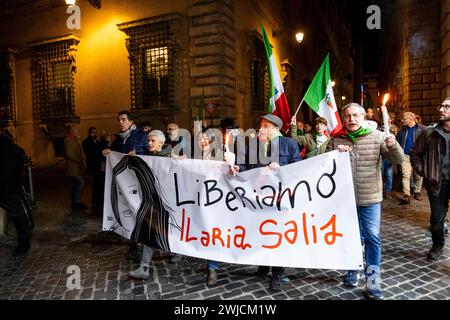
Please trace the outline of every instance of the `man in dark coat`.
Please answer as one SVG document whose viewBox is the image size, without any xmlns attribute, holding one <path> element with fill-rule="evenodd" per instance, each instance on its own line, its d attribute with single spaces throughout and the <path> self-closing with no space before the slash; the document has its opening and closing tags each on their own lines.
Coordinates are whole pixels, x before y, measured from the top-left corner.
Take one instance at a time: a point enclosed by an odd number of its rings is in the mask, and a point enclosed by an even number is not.
<svg viewBox="0 0 450 320">
<path fill-rule="evenodd" d="M 100 148 L 100 144 L 97 138 L 97 129 L 94 127 L 90 127 L 88 131 L 88 135 L 82 144 L 83 151 L 86 158 L 87 170 L 88 175 L 92 176 L 92 203 L 97 211 L 102 205 L 102 195 L 100 194 L 101 190 L 101 163 L 103 159 Z"/>
<path fill-rule="evenodd" d="M 298 146 L 295 140 L 282 136 L 280 130 L 283 126 L 283 121 L 278 117 L 272 114 L 268 114 L 260 118 L 258 141 L 259 139 L 258 149 L 264 148 L 264 153 L 266 157 L 270 157 L 271 162 L 268 164 L 263 164 L 260 156 L 261 152 L 258 151 L 258 160 L 256 164 L 237 164 L 230 167 L 230 171 L 234 176 L 238 172 L 260 167 L 268 165 L 271 169 L 275 170 L 279 167 L 300 161 L 302 160 L 300 154 Z M 272 277 L 270 287 L 271 290 L 280 291 L 281 287 L 284 270 L 284 267 L 272 267 Z M 270 267 L 266 266 L 260 266 L 258 269 L 258 274 L 265 275 L 270 271 Z"/>
<path fill-rule="evenodd" d="M 16 227 L 18 235 L 18 245 L 13 256 L 18 256 L 26 254 L 30 248 L 31 232 L 31 222 L 26 213 L 22 202 L 21 185 L 20 181 L 22 174 L 25 158 L 25 152 L 18 146 L 0 132 L 0 207 L 7 211 Z"/>
</svg>

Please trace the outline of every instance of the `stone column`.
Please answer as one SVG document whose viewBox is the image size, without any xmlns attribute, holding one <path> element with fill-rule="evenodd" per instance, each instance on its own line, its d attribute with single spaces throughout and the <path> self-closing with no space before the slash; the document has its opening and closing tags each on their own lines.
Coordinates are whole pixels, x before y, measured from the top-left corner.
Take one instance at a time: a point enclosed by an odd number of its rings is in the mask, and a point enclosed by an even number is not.
<svg viewBox="0 0 450 320">
<path fill-rule="evenodd" d="M 442 72 L 441 76 L 442 82 L 442 99 L 450 96 L 450 0 L 441 0 L 441 40 L 442 38 L 441 47 L 442 59 L 441 64 L 441 68 Z"/>
<path fill-rule="evenodd" d="M 441 6 L 439 0 L 409 0 L 406 6 L 407 12 L 406 16 L 407 26 L 407 44 L 403 59 L 403 109 L 422 115 L 424 123 L 436 122 L 438 114 L 435 107 L 441 102 L 441 51 L 440 12 Z"/>
<path fill-rule="evenodd" d="M 191 0 L 188 11 L 189 21 L 190 52 L 192 64 L 191 67 L 191 80 L 192 84 L 190 96 L 193 103 L 193 116 L 195 116 L 196 107 L 204 91 L 205 102 L 212 100 L 216 106 L 213 114 L 216 122 L 222 117 L 227 116 L 236 117 L 236 111 L 235 107 L 236 99 L 235 51 L 235 36 L 234 9 L 235 5 L 234 0 Z M 205 111 L 205 119 L 209 117 Z"/>
</svg>

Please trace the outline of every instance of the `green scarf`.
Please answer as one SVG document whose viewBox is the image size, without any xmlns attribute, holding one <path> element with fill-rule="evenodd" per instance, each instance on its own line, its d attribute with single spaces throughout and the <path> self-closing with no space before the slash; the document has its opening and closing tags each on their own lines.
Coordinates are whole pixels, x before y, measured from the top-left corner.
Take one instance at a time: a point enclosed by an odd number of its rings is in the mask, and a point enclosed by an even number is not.
<svg viewBox="0 0 450 320">
<path fill-rule="evenodd" d="M 270 142 L 276 138 L 284 136 L 279 132 L 277 132 L 274 136 L 268 139 L 264 144 L 264 150 L 266 157 L 267 155 L 268 147 Z"/>
<path fill-rule="evenodd" d="M 373 130 L 372 128 L 368 128 L 360 127 L 357 131 L 351 132 L 347 132 L 347 134 L 350 139 L 353 143 L 355 143 L 357 138 L 361 136 L 363 136 L 369 134 L 373 132 Z"/>
</svg>

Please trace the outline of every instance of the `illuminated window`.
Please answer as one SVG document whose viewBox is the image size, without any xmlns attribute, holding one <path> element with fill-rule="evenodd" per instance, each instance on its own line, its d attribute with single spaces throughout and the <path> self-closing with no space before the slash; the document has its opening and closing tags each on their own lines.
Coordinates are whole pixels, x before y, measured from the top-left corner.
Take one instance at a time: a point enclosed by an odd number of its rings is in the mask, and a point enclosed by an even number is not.
<svg viewBox="0 0 450 320">
<path fill-rule="evenodd" d="M 33 46 L 32 77 L 33 103 L 37 119 L 42 120 L 75 116 L 75 95 L 74 76 L 75 70 L 74 57 L 72 53 L 74 49 L 72 45 L 79 42 L 73 38 L 69 38 L 53 42 L 46 43 L 39 45 Z"/>
<path fill-rule="evenodd" d="M 160 106 L 168 103 L 169 99 L 169 67 L 168 50 L 167 45 L 163 47 L 147 49 L 145 51 L 145 60 L 144 62 L 145 66 L 144 83 L 143 98 L 145 106 Z"/>
<path fill-rule="evenodd" d="M 120 30 L 126 33 L 128 37 L 126 45 L 129 53 L 130 61 L 131 105 L 132 110 L 146 110 L 169 109 L 174 108 L 175 92 L 175 68 L 178 46 L 176 33 L 172 29 L 172 20 L 166 20 L 162 17 L 150 18 L 139 21 L 126 23 L 118 26 Z"/>
</svg>

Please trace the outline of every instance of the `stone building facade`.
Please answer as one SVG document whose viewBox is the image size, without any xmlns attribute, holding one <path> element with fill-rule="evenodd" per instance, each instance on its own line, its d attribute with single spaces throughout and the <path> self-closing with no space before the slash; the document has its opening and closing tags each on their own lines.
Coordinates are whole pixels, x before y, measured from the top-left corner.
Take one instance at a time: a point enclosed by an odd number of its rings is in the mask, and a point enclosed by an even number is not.
<svg viewBox="0 0 450 320">
<path fill-rule="evenodd" d="M 383 68 L 381 74 L 382 89 L 393 92 L 395 98 L 393 107 L 398 114 L 404 111 L 412 111 L 421 117 L 424 124 L 436 122 L 438 115 L 437 108 L 445 97 L 450 96 L 450 0 L 406 0 L 396 2 L 395 10 L 397 19 L 389 22 L 390 35 L 385 38 L 385 51 L 382 64 Z"/>
<path fill-rule="evenodd" d="M 256 118 L 267 110 L 268 76 L 266 58 L 260 30 L 260 22 L 264 25 L 270 39 L 280 69 L 291 108 L 295 109 L 326 53 L 331 51 L 332 63 L 337 79 L 353 73 L 353 66 L 348 55 L 351 34 L 346 26 L 339 34 L 340 45 L 333 44 L 326 32 L 331 18 L 335 26 L 339 24 L 339 1 L 327 1 L 328 7 L 318 3 L 326 1 L 215 0 L 128 1 L 124 0 L 106 1 L 79 0 L 76 4 L 80 10 L 80 28 L 69 29 L 67 22 L 74 21 L 74 11 L 70 11 L 63 0 L 4 0 L 0 5 L 0 121 L 9 130 L 38 166 L 46 166 L 61 156 L 61 144 L 65 136 L 65 126 L 77 124 L 83 138 L 91 126 L 113 133 L 117 130 L 116 115 L 119 110 L 130 109 L 139 115 L 140 120 L 150 120 L 154 129 L 163 129 L 168 122 L 177 122 L 182 128 L 191 129 L 198 114 L 198 105 L 202 97 L 213 104 L 213 113 L 199 113 L 215 127 L 223 117 L 233 117 L 242 129 L 252 127 Z M 300 28 L 306 29 L 305 41 L 300 45 L 295 40 L 295 32 Z M 317 12 L 326 14 L 322 22 L 313 19 Z M 303 117 L 312 116 L 307 107 L 303 107 Z"/>
</svg>

